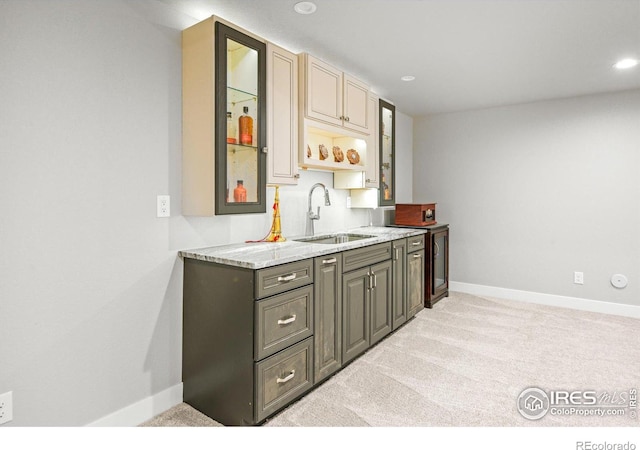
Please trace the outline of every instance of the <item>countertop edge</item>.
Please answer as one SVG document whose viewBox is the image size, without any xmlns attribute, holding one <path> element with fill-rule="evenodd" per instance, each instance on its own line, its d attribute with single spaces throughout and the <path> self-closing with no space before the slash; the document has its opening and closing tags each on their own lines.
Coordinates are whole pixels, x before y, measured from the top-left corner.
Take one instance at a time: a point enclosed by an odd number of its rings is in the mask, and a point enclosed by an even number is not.
<svg viewBox="0 0 640 450">
<path fill-rule="evenodd" d="M 294 241 L 297 237 L 291 238 L 284 242 L 239 243 L 184 250 L 178 252 L 179 257 L 250 269 L 261 269 L 312 258 L 346 251 L 419 235 L 429 232 L 425 229 L 386 227 L 360 227 L 339 232 L 355 233 L 366 233 L 374 235 L 374 237 L 340 244 L 317 244 L 305 242 Z M 333 234 L 338 232 L 329 232 L 323 234 Z"/>
</svg>

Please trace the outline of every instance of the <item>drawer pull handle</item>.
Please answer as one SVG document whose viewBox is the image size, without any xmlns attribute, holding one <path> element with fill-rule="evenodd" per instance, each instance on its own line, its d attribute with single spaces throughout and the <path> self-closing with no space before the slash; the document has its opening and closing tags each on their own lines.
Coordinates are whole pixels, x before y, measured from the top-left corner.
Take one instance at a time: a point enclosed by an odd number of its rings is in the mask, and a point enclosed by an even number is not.
<svg viewBox="0 0 640 450">
<path fill-rule="evenodd" d="M 297 274 L 295 272 L 285 276 L 279 276 L 278 278 L 278 282 L 286 282 L 294 280 L 296 278 Z"/>
<path fill-rule="evenodd" d="M 283 383 L 285 383 L 291 380 L 295 375 L 295 369 L 293 369 L 286 377 L 282 378 L 278 377 L 276 380 L 276 381 L 278 384 Z"/>
<path fill-rule="evenodd" d="M 296 319 L 296 315 L 294 314 L 292 315 L 286 319 L 280 319 L 277 321 L 278 325 L 284 325 L 289 324 L 295 321 Z"/>
<path fill-rule="evenodd" d="M 421 241 L 414 241 L 416 242 L 412 242 L 411 246 L 412 244 L 412 246 L 421 245 Z"/>
<path fill-rule="evenodd" d="M 322 263 L 325 264 L 331 264 L 336 262 L 338 260 L 335 258 L 330 258 L 332 259 L 323 260 Z"/>
<path fill-rule="evenodd" d="M 419 254 L 414 254 L 413 256 L 414 260 L 416 258 L 421 258 L 421 255 Z"/>
</svg>

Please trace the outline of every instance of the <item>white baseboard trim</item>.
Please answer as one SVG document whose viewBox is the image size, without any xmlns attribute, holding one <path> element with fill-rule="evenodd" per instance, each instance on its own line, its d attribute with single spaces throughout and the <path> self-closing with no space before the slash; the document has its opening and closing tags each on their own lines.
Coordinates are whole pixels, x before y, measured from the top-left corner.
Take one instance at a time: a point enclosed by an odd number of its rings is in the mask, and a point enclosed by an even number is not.
<svg viewBox="0 0 640 450">
<path fill-rule="evenodd" d="M 450 290 L 474 295 L 521 301 L 526 302 L 593 312 L 623 316 L 634 318 L 640 318 L 640 308 L 639 306 L 571 297 L 525 291 L 489 286 L 450 281 L 449 286 Z"/>
<path fill-rule="evenodd" d="M 87 425 L 90 427 L 134 427 L 179 404 L 183 401 L 183 384 L 179 383 L 161 392 L 146 398 L 110 414 Z"/>
</svg>

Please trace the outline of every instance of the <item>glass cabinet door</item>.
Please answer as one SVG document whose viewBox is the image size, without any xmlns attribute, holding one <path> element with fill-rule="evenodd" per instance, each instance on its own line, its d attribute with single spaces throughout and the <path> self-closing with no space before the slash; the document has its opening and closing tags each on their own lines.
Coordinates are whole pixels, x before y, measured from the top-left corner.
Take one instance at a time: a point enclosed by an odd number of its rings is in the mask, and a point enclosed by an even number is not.
<svg viewBox="0 0 640 450">
<path fill-rule="evenodd" d="M 395 205 L 395 106 L 383 100 L 380 100 L 380 110 L 379 124 L 380 142 L 379 146 L 380 150 L 380 187 L 379 192 L 380 198 L 379 202 L 380 206 L 390 206 Z"/>
<path fill-rule="evenodd" d="M 266 45 L 240 32 L 217 21 L 216 28 L 215 62 L 216 80 L 215 92 L 216 100 L 216 117 L 215 122 L 216 144 L 216 214 L 253 213 L 265 213 L 266 175 Z"/>
<path fill-rule="evenodd" d="M 433 296 L 437 295 L 442 291 L 448 289 L 448 231 L 442 231 L 434 234 L 433 239 Z"/>
</svg>

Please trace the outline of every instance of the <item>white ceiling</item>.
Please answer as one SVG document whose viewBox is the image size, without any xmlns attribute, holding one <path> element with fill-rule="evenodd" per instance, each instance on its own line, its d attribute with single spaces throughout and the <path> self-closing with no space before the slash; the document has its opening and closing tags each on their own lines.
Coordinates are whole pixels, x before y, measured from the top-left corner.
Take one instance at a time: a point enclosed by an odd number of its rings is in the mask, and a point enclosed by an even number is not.
<svg viewBox="0 0 640 450">
<path fill-rule="evenodd" d="M 375 92 L 393 102 L 402 113 L 414 116 L 640 88 L 640 66 L 623 72 L 612 69 L 612 64 L 622 57 L 640 57 L 640 0 L 315 0 L 318 11 L 305 17 L 294 12 L 293 5 L 299 0 L 156 0 L 156 5 L 166 10 L 162 13 L 179 15 L 183 28 L 215 14 L 294 52 L 307 52 L 369 83 Z M 415 75 L 415 81 L 406 83 L 399 79 L 404 75 Z"/>
</svg>

